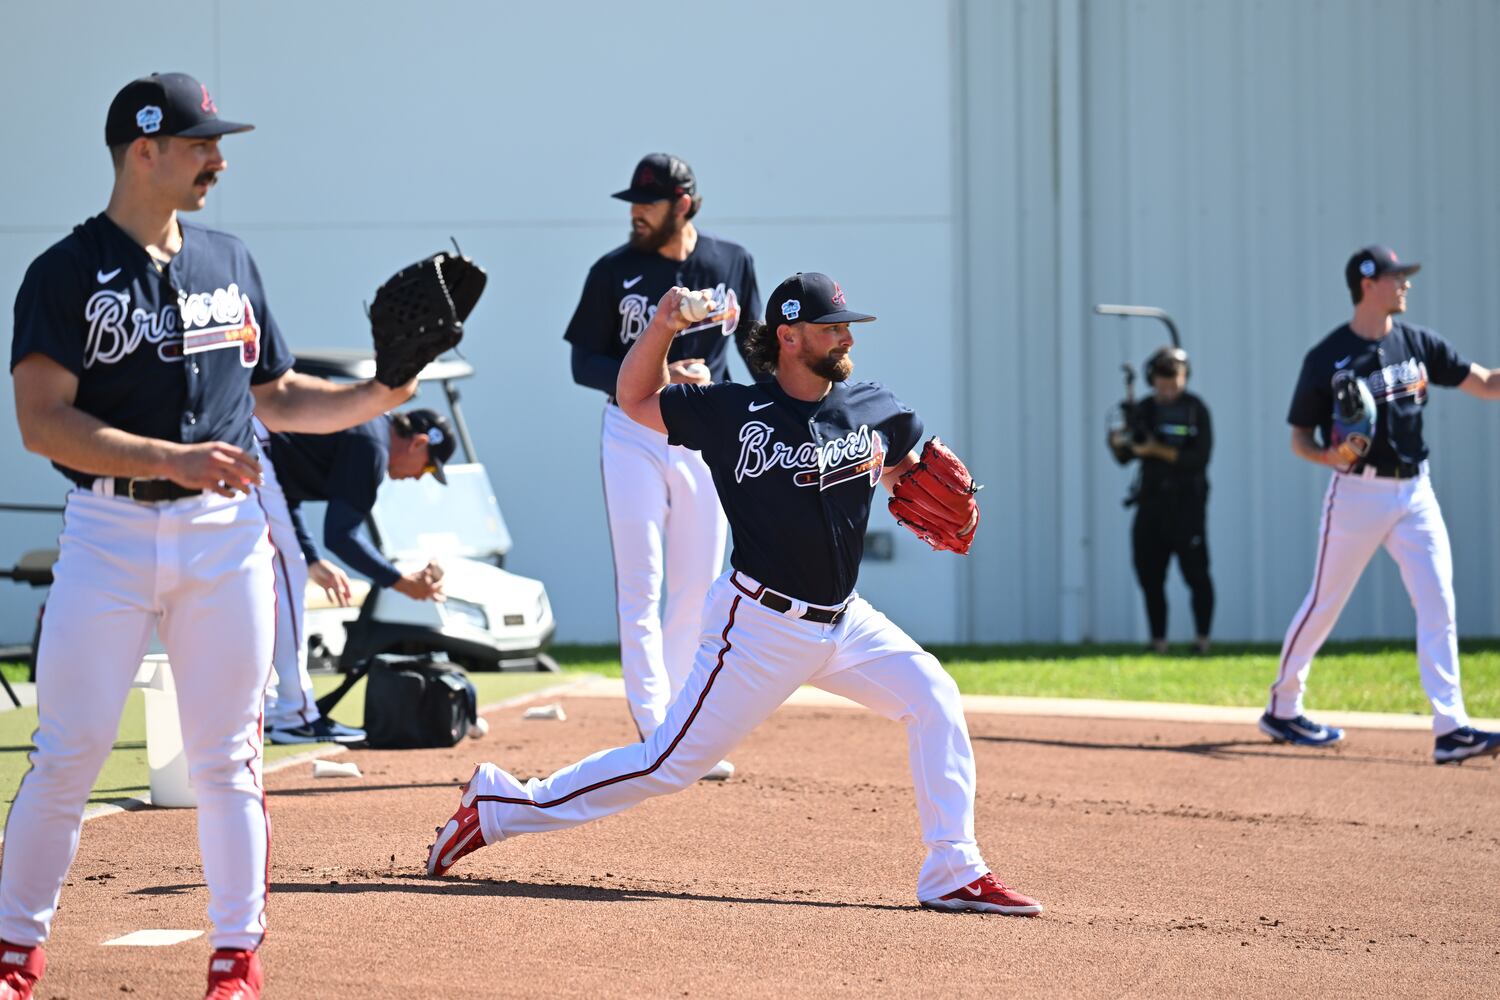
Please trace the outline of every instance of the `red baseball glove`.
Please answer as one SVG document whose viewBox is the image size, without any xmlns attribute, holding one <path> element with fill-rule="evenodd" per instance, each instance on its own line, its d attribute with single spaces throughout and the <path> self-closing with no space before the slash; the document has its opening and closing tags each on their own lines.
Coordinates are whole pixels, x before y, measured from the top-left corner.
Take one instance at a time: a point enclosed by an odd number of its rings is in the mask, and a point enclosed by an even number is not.
<svg viewBox="0 0 1500 1000">
<path fill-rule="evenodd" d="M 899 478 L 887 506 L 896 519 L 933 548 L 967 555 L 980 519 L 975 495 L 980 488 L 960 459 L 937 438 L 933 437 L 924 445 L 919 462 Z"/>
</svg>

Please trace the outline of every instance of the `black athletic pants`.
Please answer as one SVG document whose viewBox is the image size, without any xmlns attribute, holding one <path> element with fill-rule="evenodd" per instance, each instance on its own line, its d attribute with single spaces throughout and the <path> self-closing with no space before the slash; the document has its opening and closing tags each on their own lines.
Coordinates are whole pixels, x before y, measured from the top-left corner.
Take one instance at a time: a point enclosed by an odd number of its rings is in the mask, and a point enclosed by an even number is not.
<svg viewBox="0 0 1500 1000">
<path fill-rule="evenodd" d="M 1168 619 L 1165 585 L 1170 558 L 1175 554 L 1183 577 L 1191 592 L 1196 635 L 1210 636 L 1214 606 L 1214 590 L 1209 571 L 1209 555 L 1206 542 L 1206 498 L 1195 495 L 1169 495 L 1148 499 L 1143 497 L 1137 510 L 1132 533 L 1135 572 L 1144 597 L 1152 640 L 1165 640 Z"/>
</svg>

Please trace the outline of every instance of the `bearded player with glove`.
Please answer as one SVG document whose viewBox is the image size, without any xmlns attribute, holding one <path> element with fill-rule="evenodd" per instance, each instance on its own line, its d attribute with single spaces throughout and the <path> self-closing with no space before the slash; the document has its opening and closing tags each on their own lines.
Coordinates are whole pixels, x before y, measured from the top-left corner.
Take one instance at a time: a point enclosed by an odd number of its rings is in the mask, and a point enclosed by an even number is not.
<svg viewBox="0 0 1500 1000">
<path fill-rule="evenodd" d="M 841 287 L 824 274 L 800 273 L 780 283 L 746 343 L 751 364 L 773 377 L 753 385 L 672 383 L 667 354 L 676 334 L 693 322 L 694 309 L 680 306 L 687 288 L 670 289 L 621 366 L 615 394 L 626 416 L 681 446 L 702 452 L 733 535 L 732 568 L 709 588 L 693 670 L 655 731 L 643 741 L 592 755 L 547 777 L 523 783 L 493 764 L 481 764 L 464 787 L 459 808 L 440 830 L 428 858 L 428 873 L 442 874 L 467 853 L 517 835 L 571 827 L 692 784 L 805 682 L 851 699 L 905 726 L 926 858 L 917 879 L 916 900 L 938 910 L 1036 915 L 1042 905 L 996 880 L 978 850 L 974 828 L 975 762 L 957 687 L 939 662 L 854 590 L 867 524 L 878 485 L 895 490 L 897 516 L 933 546 L 965 553 L 979 524 L 973 480 L 953 453 L 934 440 L 918 455 L 923 426 L 916 414 L 880 384 L 851 381 L 852 325 L 876 318 L 849 309 Z"/>
</svg>

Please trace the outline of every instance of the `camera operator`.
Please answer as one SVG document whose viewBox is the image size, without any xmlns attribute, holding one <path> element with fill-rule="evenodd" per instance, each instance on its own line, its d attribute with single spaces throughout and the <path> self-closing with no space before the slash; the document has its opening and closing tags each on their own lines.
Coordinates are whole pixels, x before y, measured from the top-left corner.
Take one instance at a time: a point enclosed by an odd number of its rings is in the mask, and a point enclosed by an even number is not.
<svg viewBox="0 0 1500 1000">
<path fill-rule="evenodd" d="M 1133 564 L 1144 596 L 1153 649 L 1160 654 L 1168 651 L 1165 582 L 1169 561 L 1174 554 L 1191 593 L 1196 635 L 1195 650 L 1205 654 L 1209 648 L 1214 599 L 1206 537 L 1207 467 L 1212 447 L 1210 412 L 1200 398 L 1185 389 L 1190 370 L 1187 353 L 1178 347 L 1162 346 L 1144 364 L 1144 374 L 1153 392 L 1139 403 L 1125 402 L 1126 426 L 1112 430 L 1108 442 L 1118 462 L 1141 461 L 1137 479 L 1125 504 L 1138 506 L 1132 530 Z"/>
</svg>

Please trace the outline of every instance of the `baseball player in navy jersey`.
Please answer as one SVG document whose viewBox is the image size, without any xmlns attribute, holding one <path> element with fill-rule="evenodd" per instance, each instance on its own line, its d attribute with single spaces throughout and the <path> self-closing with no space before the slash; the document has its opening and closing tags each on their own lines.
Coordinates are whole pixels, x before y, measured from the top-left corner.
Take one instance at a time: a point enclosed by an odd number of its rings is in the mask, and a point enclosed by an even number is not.
<svg viewBox="0 0 1500 1000">
<path fill-rule="evenodd" d="M 622 359 L 645 330 L 663 293 L 673 285 L 714 290 L 716 307 L 708 317 L 681 330 L 668 351 L 672 382 L 704 385 L 728 381 L 728 346 L 732 337 L 743 337 L 741 313 L 758 314 L 759 300 L 752 258 L 742 247 L 698 230 L 693 221 L 702 202 L 692 169 L 678 157 L 656 152 L 640 160 L 629 187 L 612 196 L 632 204 L 630 241 L 600 258 L 592 267 L 565 336 L 571 347 L 574 382 L 605 393 L 601 439 L 601 466 L 614 565 L 623 676 L 629 708 L 643 738 L 660 726 L 669 702 L 686 680 L 697 641 L 705 593 L 721 569 L 728 528 L 704 463 L 696 452 L 669 442 L 661 431 L 631 421 L 615 403 L 615 386 Z M 734 768 L 725 761 L 707 777 L 727 778 Z"/>
<path fill-rule="evenodd" d="M 361 532 L 383 479 L 415 479 L 427 473 L 446 485 L 443 466 L 455 450 L 456 440 L 445 418 L 429 408 L 385 415 L 332 435 L 272 434 L 256 421 L 256 436 L 268 461 L 262 461 L 264 480 L 260 491 L 277 555 L 275 564 L 277 581 L 276 677 L 267 694 L 264 716 L 265 739 L 278 745 L 319 742 L 355 743 L 364 740 L 365 732 L 320 715 L 307 666 L 307 646 L 304 628 L 305 590 L 309 578 L 338 603 L 346 606 L 351 598 L 348 578 L 338 566 L 323 558 L 302 521 L 301 506 L 306 501 L 325 501 L 324 545 L 377 587 L 389 587 L 415 600 L 443 600 L 440 568 L 435 564 L 403 574 Z"/>
<path fill-rule="evenodd" d="M 668 352 L 675 335 L 688 324 L 679 307 L 686 288 L 670 288 L 621 368 L 616 395 L 625 414 L 673 442 L 703 453 L 733 530 L 732 569 L 713 584 L 708 595 L 693 670 L 659 727 L 643 742 L 594 754 L 543 779 L 519 780 L 493 764 L 481 764 L 463 788 L 459 808 L 440 831 L 428 857 L 428 872 L 440 875 L 467 853 L 517 835 L 571 827 L 691 784 L 805 682 L 852 699 L 906 726 L 920 824 L 927 851 L 917 882 L 916 899 L 931 908 L 1034 915 L 1041 905 L 995 880 L 980 854 L 974 831 L 975 762 L 956 685 L 935 659 L 856 592 L 855 585 L 873 495 L 916 464 L 922 424 L 918 416 L 879 384 L 850 382 L 852 326 L 875 318 L 849 309 L 840 287 L 824 274 L 806 273 L 785 280 L 769 298 L 765 326 L 756 325 L 748 346 L 755 370 L 773 370 L 774 378 L 753 385 L 672 383 Z"/>
<path fill-rule="evenodd" d="M 1318 747 L 1343 740 L 1343 730 L 1313 722 L 1303 712 L 1304 689 L 1314 655 L 1325 641 L 1369 560 L 1382 545 L 1397 563 L 1416 612 L 1418 660 L 1423 687 L 1433 708 L 1434 758 L 1440 764 L 1500 752 L 1500 735 L 1471 728 L 1461 692 L 1450 541 L 1429 476 L 1422 415 L 1430 385 L 1456 387 L 1484 399 L 1500 399 L 1500 371 L 1469 362 L 1435 332 L 1394 318 L 1406 311 L 1410 279 L 1421 265 L 1401 262 L 1386 246 L 1368 246 L 1355 253 L 1346 264 L 1345 279 L 1355 306 L 1352 319 L 1329 334 L 1306 354 L 1289 412 L 1292 449 L 1299 457 L 1334 469 L 1325 497 L 1313 584 L 1290 626 L 1282 650 L 1279 669 L 1260 728 L 1274 740 Z M 1351 379 L 1363 382 L 1375 407 L 1365 455 L 1353 462 L 1330 439 L 1335 395 Z"/>
<path fill-rule="evenodd" d="M 37 648 L 38 720 L 34 749 L 6 824 L 0 880 L 0 1000 L 28 998 L 44 968 L 43 948 L 78 841 L 85 801 L 114 739 L 123 705 L 154 628 L 170 655 L 191 778 L 198 800 L 199 840 L 213 932 L 207 996 L 254 999 L 261 989 L 258 948 L 265 934 L 269 827 L 261 776 L 260 707 L 271 669 L 274 626 L 273 550 L 256 492 L 262 469 L 253 452 L 252 411 L 273 429 L 329 433 L 368 420 L 411 396 L 416 380 L 394 390 L 373 382 L 337 386 L 291 372 L 292 359 L 270 311 L 255 263 L 238 238 L 183 221 L 178 213 L 198 210 L 226 165 L 218 140 L 252 127 L 221 120 L 207 89 L 185 74 L 158 74 L 131 82 L 112 100 L 104 132 L 116 170 L 109 205 L 31 263 L 17 295 L 11 365 L 19 427 L 26 449 L 47 457 L 69 481 L 59 556 Z"/>
</svg>

